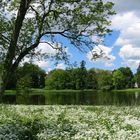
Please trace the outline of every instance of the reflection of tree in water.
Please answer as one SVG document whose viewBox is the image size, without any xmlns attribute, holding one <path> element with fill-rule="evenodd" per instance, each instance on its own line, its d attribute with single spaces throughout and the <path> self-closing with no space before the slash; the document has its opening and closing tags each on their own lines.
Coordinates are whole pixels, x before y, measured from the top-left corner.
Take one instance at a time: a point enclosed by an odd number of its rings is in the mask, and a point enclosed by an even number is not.
<svg viewBox="0 0 140 140">
<path fill-rule="evenodd" d="M 140 92 L 135 92 L 135 98 L 138 99 L 139 93 Z"/>
<path fill-rule="evenodd" d="M 120 105 L 140 105 L 140 99 L 139 92 L 114 92 L 108 91 L 110 92 L 96 91 L 83 91 L 65 92 L 57 92 L 53 91 L 55 92 L 50 92 L 45 95 L 28 95 L 30 96 L 14 95 L 5 95 L 3 98 L 3 102 L 5 103 L 24 104 L 52 104 L 69 105 Z"/>
</svg>

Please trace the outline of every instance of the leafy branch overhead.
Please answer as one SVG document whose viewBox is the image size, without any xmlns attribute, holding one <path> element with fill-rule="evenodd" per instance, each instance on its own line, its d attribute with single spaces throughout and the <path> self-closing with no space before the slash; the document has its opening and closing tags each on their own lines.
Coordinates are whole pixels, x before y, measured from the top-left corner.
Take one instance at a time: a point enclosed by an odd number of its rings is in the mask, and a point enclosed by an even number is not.
<svg viewBox="0 0 140 140">
<path fill-rule="evenodd" d="M 10 48 L 9 45 L 15 46 L 15 52 L 18 56 L 18 54 L 26 54 L 37 47 L 42 37 L 45 36 L 45 40 L 51 40 L 52 42 L 56 41 L 54 39 L 55 35 L 60 35 L 64 37 L 69 39 L 73 45 L 77 47 L 79 50 L 84 51 L 86 50 L 85 46 L 92 48 L 94 43 L 91 39 L 93 35 L 101 36 L 110 31 L 107 27 L 111 23 L 108 21 L 109 15 L 115 14 L 112 10 L 113 3 L 109 2 L 105 3 L 105 5 L 102 1 L 84 0 L 70 0 L 66 1 L 62 0 L 39 0 L 35 2 L 31 0 L 26 0 L 26 3 L 24 0 L 18 1 L 20 0 L 15 0 L 13 1 L 7 1 L 8 5 L 2 10 L 0 16 L 2 20 L 1 24 L 3 25 L 0 29 L 1 33 L 1 37 L 0 39 L 3 44 L 2 47 L 5 47 L 5 49 Z M 3 15 L 7 13 L 7 16 Z M 12 39 L 11 37 L 12 34 Z"/>
</svg>

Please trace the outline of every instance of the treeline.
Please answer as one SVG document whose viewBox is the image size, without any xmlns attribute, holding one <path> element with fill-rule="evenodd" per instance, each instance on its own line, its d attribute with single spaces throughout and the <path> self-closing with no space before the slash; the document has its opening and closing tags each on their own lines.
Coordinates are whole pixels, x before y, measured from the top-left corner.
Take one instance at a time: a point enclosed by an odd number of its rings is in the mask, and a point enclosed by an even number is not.
<svg viewBox="0 0 140 140">
<path fill-rule="evenodd" d="M 67 89 L 79 90 L 86 89 L 105 90 L 122 89 L 133 88 L 136 84 L 139 88 L 140 86 L 140 66 L 138 67 L 136 75 L 135 73 L 134 75 L 129 67 L 122 67 L 112 71 L 97 69 L 91 68 L 93 69 L 87 70 L 85 66 L 86 65 L 85 61 L 81 61 L 80 66 L 77 68 L 68 68 L 65 70 L 59 69 L 55 69 L 51 71 L 46 75 L 46 72 L 36 65 L 31 63 L 26 63 L 22 66 L 19 67 L 14 75 L 10 75 L 12 76 L 12 80 L 10 81 L 9 82 L 6 88 L 7 89 L 11 89 L 38 88 L 54 89 L 58 90 Z"/>
<path fill-rule="evenodd" d="M 140 87 L 140 80 L 138 72 L 134 75 L 129 67 L 122 67 L 113 71 L 102 70 L 98 69 L 93 69 L 87 70 L 85 66 L 85 62 L 83 61 L 82 61 L 79 68 L 62 70 L 63 69 L 56 69 L 52 71 L 47 75 L 46 80 L 46 88 L 49 89 L 54 89 L 58 90 L 63 89 L 72 89 L 76 90 L 87 89 L 99 89 L 104 90 L 121 89 L 134 88 L 136 82 Z"/>
</svg>

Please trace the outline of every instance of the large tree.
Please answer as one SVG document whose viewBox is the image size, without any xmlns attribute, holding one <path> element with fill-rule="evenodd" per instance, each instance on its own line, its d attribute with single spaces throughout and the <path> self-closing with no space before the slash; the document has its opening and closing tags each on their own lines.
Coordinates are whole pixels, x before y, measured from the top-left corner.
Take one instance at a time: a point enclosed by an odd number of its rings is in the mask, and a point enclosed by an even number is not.
<svg viewBox="0 0 140 140">
<path fill-rule="evenodd" d="M 110 31 L 107 27 L 110 25 L 109 16 L 115 13 L 112 9 L 113 3 L 109 2 L 103 3 L 102 0 L 2 0 L 0 4 L 0 52 L 1 50 L 0 56 L 3 63 L 3 68 L 1 88 L 0 93 L 4 93 L 5 88 L 11 76 L 15 71 L 20 63 L 24 57 L 31 56 L 34 54 L 39 53 L 35 50 L 39 45 L 41 43 L 46 43 L 58 51 L 58 56 L 62 55 L 62 59 L 65 54 L 64 50 L 65 50 L 63 45 L 53 45 L 53 43 L 58 44 L 59 40 L 57 40 L 56 36 L 61 36 L 68 39 L 72 44 L 80 50 L 85 52 L 86 48 L 92 50 L 92 47 L 96 44 L 91 39 L 93 35 L 98 36 L 102 36 L 106 34 L 106 33 Z"/>
</svg>

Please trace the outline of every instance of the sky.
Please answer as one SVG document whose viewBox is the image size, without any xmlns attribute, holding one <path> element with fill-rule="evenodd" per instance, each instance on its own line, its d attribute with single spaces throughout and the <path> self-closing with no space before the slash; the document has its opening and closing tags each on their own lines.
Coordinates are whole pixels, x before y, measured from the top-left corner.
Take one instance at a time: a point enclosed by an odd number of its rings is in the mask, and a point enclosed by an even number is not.
<svg viewBox="0 0 140 140">
<path fill-rule="evenodd" d="M 102 58 L 101 58 L 95 61 L 91 60 L 91 56 L 90 52 L 84 53 L 79 52 L 76 48 L 72 47 L 68 41 L 63 38 L 62 40 L 61 36 L 59 39 L 64 41 L 63 42 L 65 46 L 66 45 L 70 47 L 66 50 L 70 57 L 70 62 L 73 63 L 76 61 L 78 65 L 82 60 L 85 60 L 87 69 L 94 68 L 98 68 L 103 69 L 112 70 L 116 69 L 120 67 L 130 67 L 134 73 L 135 73 L 138 66 L 140 62 L 140 0 L 103 0 L 106 1 L 111 1 L 115 3 L 114 8 L 115 12 L 116 10 L 116 15 L 115 15 L 109 19 L 113 22 L 110 28 L 114 31 L 111 34 L 106 36 L 104 42 L 98 46 L 93 47 L 97 51 L 98 51 L 100 47 L 105 53 L 105 55 L 110 59 Z M 55 68 L 59 68 L 64 69 L 67 67 L 62 61 L 55 66 L 53 61 L 47 60 L 45 61 L 36 61 L 35 63 L 37 64 L 45 70 L 46 70 L 46 72 L 51 70 Z M 47 47 L 47 49 L 49 48 L 49 52 L 53 54 L 57 53 L 53 49 L 48 47 Z M 43 51 L 48 51 L 48 50 L 44 50 L 43 44 L 39 45 L 41 46 L 39 47 L 43 49 Z"/>
</svg>

